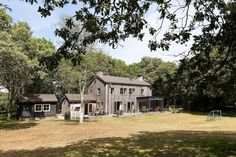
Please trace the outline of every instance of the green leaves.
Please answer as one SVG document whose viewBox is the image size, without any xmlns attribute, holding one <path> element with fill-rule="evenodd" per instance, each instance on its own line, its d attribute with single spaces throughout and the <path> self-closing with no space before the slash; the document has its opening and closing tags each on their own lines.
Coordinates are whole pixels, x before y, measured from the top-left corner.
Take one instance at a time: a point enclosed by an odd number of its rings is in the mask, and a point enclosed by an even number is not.
<svg viewBox="0 0 236 157">
<path fill-rule="evenodd" d="M 9 31 L 12 26 L 12 18 L 7 14 L 5 9 L 1 9 L 0 7 L 0 31 Z"/>
<path fill-rule="evenodd" d="M 8 20 L 11 18 L 0 18 L 5 20 L 4 21 L 0 21 L 0 25 L 5 25 L 6 24 L 12 26 L 7 29 L 0 30 L 0 46 L 1 44 L 0 53 L 0 62 L 1 66 L 0 71 L 1 75 L 0 77 L 0 81 L 3 85 L 7 87 L 13 96 L 29 93 L 38 93 L 43 91 L 46 92 L 52 89 L 47 88 L 43 89 L 43 85 L 39 85 L 40 83 L 43 84 L 43 80 L 47 80 L 50 75 L 50 73 L 45 65 L 49 65 L 45 62 L 47 58 L 55 54 L 56 50 L 53 44 L 45 39 L 33 38 L 31 30 L 28 24 L 24 22 L 20 22 L 14 23 Z M 0 16 L 8 17 L 5 11 L 0 9 L 0 12 L 4 12 Z M 52 79 L 51 82 L 52 85 Z"/>
</svg>

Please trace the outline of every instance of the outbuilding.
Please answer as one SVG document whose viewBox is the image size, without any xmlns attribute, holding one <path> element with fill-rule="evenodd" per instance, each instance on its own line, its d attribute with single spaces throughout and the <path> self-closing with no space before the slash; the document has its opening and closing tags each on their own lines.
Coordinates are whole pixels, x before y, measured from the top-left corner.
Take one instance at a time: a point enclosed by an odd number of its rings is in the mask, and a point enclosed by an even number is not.
<svg viewBox="0 0 236 157">
<path fill-rule="evenodd" d="M 62 114 L 63 116 L 68 113 L 70 114 L 70 118 L 73 119 L 78 118 L 80 116 L 81 106 L 81 95 L 79 94 L 65 94 L 65 96 L 62 103 Z M 96 114 L 97 108 L 96 100 L 93 96 L 89 94 L 85 94 L 84 97 L 85 108 L 84 111 L 84 115 L 90 115 L 94 113 L 95 114 Z"/>
<path fill-rule="evenodd" d="M 22 119 L 27 118 L 32 118 L 32 119 L 36 118 L 55 117 L 56 115 L 57 107 L 57 103 L 58 101 L 55 95 L 56 94 L 29 94 L 31 95 L 27 95 L 19 97 L 18 97 L 17 101 L 18 107 L 17 115 L 18 113 L 18 118 Z"/>
</svg>

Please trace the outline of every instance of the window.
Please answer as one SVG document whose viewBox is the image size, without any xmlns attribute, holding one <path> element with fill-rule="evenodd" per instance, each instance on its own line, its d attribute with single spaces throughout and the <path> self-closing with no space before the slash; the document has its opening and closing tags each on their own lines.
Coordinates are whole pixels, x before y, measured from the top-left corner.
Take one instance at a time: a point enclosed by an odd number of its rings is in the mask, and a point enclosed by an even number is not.
<svg viewBox="0 0 236 157">
<path fill-rule="evenodd" d="M 101 93 L 101 92 L 100 88 L 97 88 L 97 95 L 100 95 Z"/>
<path fill-rule="evenodd" d="M 129 94 L 133 94 L 135 91 L 135 89 L 134 88 L 130 88 L 129 90 Z"/>
<path fill-rule="evenodd" d="M 35 104 L 34 108 L 35 112 L 44 112 L 42 111 L 46 112 L 49 112 L 50 110 L 50 104 Z"/>
<path fill-rule="evenodd" d="M 127 92 L 127 88 L 120 88 L 120 94 L 126 94 Z"/>
<path fill-rule="evenodd" d="M 128 93 L 127 92 L 127 88 L 124 88 L 124 94 Z"/>
<path fill-rule="evenodd" d="M 80 107 L 75 107 L 74 111 L 80 111 Z"/>
<path fill-rule="evenodd" d="M 42 112 L 42 104 L 35 104 L 35 107 L 34 105 L 35 112 Z"/>
<path fill-rule="evenodd" d="M 50 111 L 50 104 L 44 104 L 43 107 L 43 111 L 48 112 Z"/>
<path fill-rule="evenodd" d="M 123 94 L 124 93 L 124 89 L 122 88 L 120 88 L 120 94 Z"/>
<path fill-rule="evenodd" d="M 115 93 L 114 92 L 114 88 L 111 88 L 111 94 Z"/>
<path fill-rule="evenodd" d="M 145 94 L 144 93 L 144 89 L 141 89 L 141 95 Z"/>
<path fill-rule="evenodd" d="M 129 94 L 132 94 L 132 89 L 129 89 Z"/>
</svg>

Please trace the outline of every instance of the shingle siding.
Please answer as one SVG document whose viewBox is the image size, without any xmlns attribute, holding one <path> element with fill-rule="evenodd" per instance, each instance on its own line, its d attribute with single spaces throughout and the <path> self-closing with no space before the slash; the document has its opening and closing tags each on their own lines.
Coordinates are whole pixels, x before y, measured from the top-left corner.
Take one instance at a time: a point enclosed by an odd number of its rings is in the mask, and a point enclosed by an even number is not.
<svg viewBox="0 0 236 157">
<path fill-rule="evenodd" d="M 18 109 L 19 118 L 38 118 L 51 117 L 56 116 L 57 106 L 56 108 L 56 103 L 44 103 L 46 104 L 50 104 L 50 111 L 46 112 L 42 111 L 43 112 L 35 112 L 35 104 L 19 104 L 19 111 Z"/>
<path fill-rule="evenodd" d="M 17 100 L 18 105 L 18 109 L 17 114 L 18 114 L 18 118 L 38 118 L 51 117 L 56 116 L 57 110 L 57 103 L 58 101 L 55 95 L 56 94 L 33 94 L 29 95 L 18 97 L 18 102 Z M 42 110 L 43 111 L 37 112 L 35 110 L 35 105 L 37 104 L 41 104 Z M 43 107 L 43 106 L 47 104 L 50 109 L 49 111 L 44 110 Z"/>
<path fill-rule="evenodd" d="M 137 112 L 138 110 L 137 102 L 136 98 L 138 97 L 145 96 L 151 96 L 152 94 L 150 87 L 150 84 L 149 84 L 144 81 L 118 77 L 108 76 L 97 76 L 90 84 L 88 91 L 90 93 L 96 98 L 98 104 L 104 103 L 103 104 L 103 110 L 108 114 L 114 114 L 116 111 L 116 107 L 118 107 L 114 104 L 117 102 L 121 104 L 123 112 L 128 112 L 127 107 L 128 109 L 128 103 L 133 104 L 133 112 Z M 121 88 L 126 89 L 126 93 L 121 94 L 120 91 Z M 129 89 L 134 89 L 134 93 L 130 94 L 129 93 Z M 97 95 L 97 89 L 100 88 L 100 95 Z M 114 89 L 112 95 L 111 92 L 112 88 Z M 143 89 L 143 94 L 141 94 L 141 89 Z"/>
<path fill-rule="evenodd" d="M 97 79 L 94 79 L 90 85 L 88 89 L 89 94 L 92 94 L 95 98 L 97 101 L 97 106 L 99 109 L 104 111 L 105 113 L 106 111 L 105 103 L 106 101 L 106 84 Z M 100 94 L 98 94 L 98 89 L 100 89 Z"/>
</svg>

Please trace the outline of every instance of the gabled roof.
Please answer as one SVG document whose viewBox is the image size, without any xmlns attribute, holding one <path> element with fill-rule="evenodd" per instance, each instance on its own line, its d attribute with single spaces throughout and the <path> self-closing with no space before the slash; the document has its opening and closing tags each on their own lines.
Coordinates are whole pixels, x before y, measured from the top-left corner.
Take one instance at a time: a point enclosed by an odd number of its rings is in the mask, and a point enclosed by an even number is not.
<svg viewBox="0 0 236 157">
<path fill-rule="evenodd" d="M 29 94 L 24 96 L 18 97 L 18 103 L 36 103 L 51 102 L 58 102 L 57 98 L 56 98 L 55 94 Z"/>
<path fill-rule="evenodd" d="M 122 77 L 111 76 L 105 75 L 96 75 L 96 79 L 97 78 L 107 84 L 111 83 L 112 84 L 119 84 L 132 85 L 147 86 L 151 86 L 150 84 L 139 78 L 135 79 L 134 78 Z"/>
<path fill-rule="evenodd" d="M 81 95 L 79 94 L 65 94 L 65 96 L 68 101 L 68 102 L 73 103 L 80 103 L 81 101 Z M 96 99 L 90 94 L 85 94 L 84 97 L 84 101 L 87 102 L 96 102 Z"/>
</svg>

